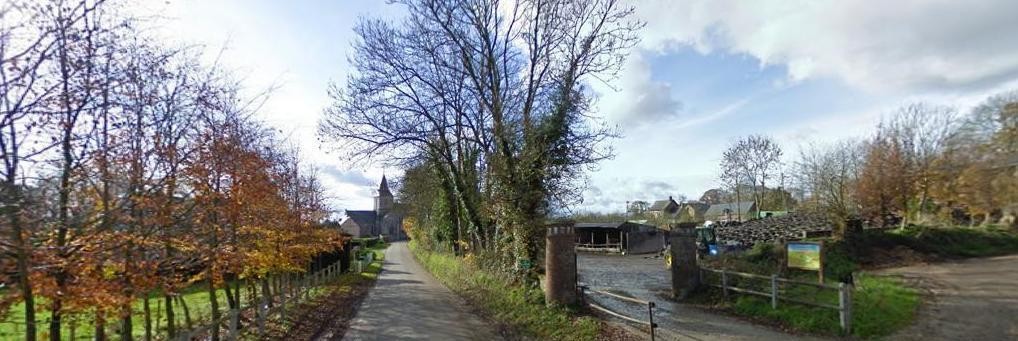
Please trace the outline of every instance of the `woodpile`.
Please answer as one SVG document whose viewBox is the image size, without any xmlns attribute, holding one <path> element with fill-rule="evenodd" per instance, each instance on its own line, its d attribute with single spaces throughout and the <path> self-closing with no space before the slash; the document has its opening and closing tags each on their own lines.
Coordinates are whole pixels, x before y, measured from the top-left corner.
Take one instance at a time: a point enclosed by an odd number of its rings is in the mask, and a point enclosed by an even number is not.
<svg viewBox="0 0 1018 341">
<path fill-rule="evenodd" d="M 775 242 L 801 239 L 805 236 L 816 236 L 829 235 L 834 227 L 824 216 L 817 214 L 800 213 L 796 212 L 783 216 L 758 219 L 734 226 L 723 226 L 716 229 L 717 237 L 720 244 L 738 246 L 748 248 L 758 243 L 771 243 Z"/>
</svg>

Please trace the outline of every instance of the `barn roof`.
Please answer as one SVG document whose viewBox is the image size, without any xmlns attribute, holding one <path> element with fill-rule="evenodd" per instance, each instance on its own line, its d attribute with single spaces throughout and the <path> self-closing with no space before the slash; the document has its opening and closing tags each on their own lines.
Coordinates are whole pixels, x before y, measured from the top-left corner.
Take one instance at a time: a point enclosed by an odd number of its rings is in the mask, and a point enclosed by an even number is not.
<svg viewBox="0 0 1018 341">
<path fill-rule="evenodd" d="M 704 215 L 712 217 L 725 215 L 725 211 L 728 210 L 733 215 L 739 215 L 740 213 L 745 217 L 752 211 L 755 205 L 755 201 L 744 201 L 746 202 L 727 203 L 711 205 L 707 210 L 706 214 Z"/>
<path fill-rule="evenodd" d="M 624 222 L 610 222 L 588 223 L 575 223 L 575 229 L 579 230 L 590 229 L 612 229 L 628 231 L 645 231 L 657 228 L 655 226 L 644 224 L 628 221 Z"/>
</svg>

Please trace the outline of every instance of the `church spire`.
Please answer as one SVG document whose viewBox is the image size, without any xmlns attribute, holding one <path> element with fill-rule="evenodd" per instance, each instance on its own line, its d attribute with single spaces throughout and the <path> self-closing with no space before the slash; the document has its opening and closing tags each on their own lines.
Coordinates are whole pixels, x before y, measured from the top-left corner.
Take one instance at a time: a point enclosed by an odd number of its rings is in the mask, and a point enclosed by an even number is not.
<svg viewBox="0 0 1018 341">
<path fill-rule="evenodd" d="M 379 190 L 379 196 L 392 196 L 392 195 L 387 182 L 386 176 L 383 174 L 380 185 Z"/>
</svg>

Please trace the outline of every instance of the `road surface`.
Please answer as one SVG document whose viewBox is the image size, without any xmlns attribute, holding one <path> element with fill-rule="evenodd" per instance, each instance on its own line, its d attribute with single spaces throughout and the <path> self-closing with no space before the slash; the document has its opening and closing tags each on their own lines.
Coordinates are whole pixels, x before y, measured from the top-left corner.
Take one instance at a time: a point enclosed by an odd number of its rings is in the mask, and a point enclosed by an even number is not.
<svg viewBox="0 0 1018 341">
<path fill-rule="evenodd" d="M 584 253 L 578 253 L 578 262 L 580 281 L 590 287 L 630 296 L 656 303 L 654 320 L 660 325 L 656 335 L 663 340 L 762 340 L 784 341 L 805 340 L 816 340 L 817 338 L 807 336 L 793 335 L 768 327 L 754 324 L 735 318 L 717 314 L 692 306 L 675 302 L 665 298 L 670 292 L 670 276 L 665 267 L 663 260 L 652 255 L 629 255 L 625 256 Z M 647 311 L 645 306 L 636 305 L 594 294 L 590 297 L 601 305 L 629 316 L 643 319 L 647 319 Z"/>
<path fill-rule="evenodd" d="M 344 340 L 496 340 L 501 339 L 491 326 L 475 315 L 471 314 L 460 298 L 436 280 L 414 259 L 405 242 L 397 242 L 386 248 L 383 269 L 374 287 L 365 299 L 346 333 Z"/>
<path fill-rule="evenodd" d="M 894 335 L 890 339 L 903 340 L 1018 340 L 1018 255 L 966 260 L 947 263 L 913 266 L 882 271 L 882 273 L 900 276 L 926 290 L 930 302 L 921 307 L 914 325 Z"/>
</svg>

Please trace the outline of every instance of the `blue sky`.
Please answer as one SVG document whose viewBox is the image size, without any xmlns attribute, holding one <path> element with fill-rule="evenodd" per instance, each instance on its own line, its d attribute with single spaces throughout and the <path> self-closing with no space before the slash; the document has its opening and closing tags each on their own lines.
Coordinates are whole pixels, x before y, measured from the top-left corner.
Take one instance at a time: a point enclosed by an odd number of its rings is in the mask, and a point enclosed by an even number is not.
<svg viewBox="0 0 1018 341">
<path fill-rule="evenodd" d="M 728 143 L 747 134 L 772 135 L 783 147 L 790 163 L 801 145 L 865 137 L 881 118 L 903 104 L 918 101 L 955 106 L 964 111 L 992 93 L 1018 88 L 1018 38 L 1017 1 L 901 1 L 877 3 L 865 1 L 693 1 L 635 0 L 636 16 L 647 23 L 640 45 L 631 54 L 618 78 L 603 84 L 590 84 L 599 96 L 599 116 L 620 127 L 624 137 L 613 142 L 617 158 L 604 162 L 592 174 L 584 203 L 574 209 L 602 211 L 621 210 L 626 200 L 651 200 L 680 195 L 696 198 L 704 191 L 716 185 L 717 161 Z M 382 174 L 399 175 L 397 168 L 384 170 L 376 165 L 351 165 L 326 152 L 314 136 L 317 117 L 330 102 L 326 92 L 329 81 L 342 81 L 349 71 L 347 60 L 357 16 L 383 17 L 398 21 L 400 10 L 380 0 L 310 1 L 183 0 L 142 4 L 139 11 L 165 17 L 156 26 L 164 40 L 203 44 L 210 56 L 237 73 L 253 93 L 274 85 L 279 86 L 259 115 L 301 149 L 304 158 L 319 168 L 335 209 L 370 207 L 373 191 Z"/>
</svg>

